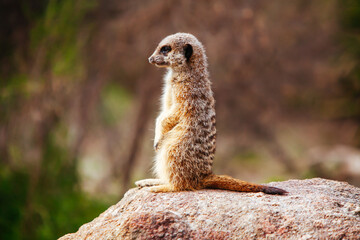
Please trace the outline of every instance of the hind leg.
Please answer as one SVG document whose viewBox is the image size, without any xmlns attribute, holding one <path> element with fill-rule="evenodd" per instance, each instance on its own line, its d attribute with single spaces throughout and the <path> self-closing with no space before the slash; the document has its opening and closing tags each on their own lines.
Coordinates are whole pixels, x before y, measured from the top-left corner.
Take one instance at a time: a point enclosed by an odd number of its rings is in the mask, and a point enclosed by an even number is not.
<svg viewBox="0 0 360 240">
<path fill-rule="evenodd" d="M 136 181 L 135 183 L 139 188 L 148 187 L 154 186 L 166 184 L 165 183 L 163 180 L 159 179 L 144 179 L 142 180 Z"/>
</svg>

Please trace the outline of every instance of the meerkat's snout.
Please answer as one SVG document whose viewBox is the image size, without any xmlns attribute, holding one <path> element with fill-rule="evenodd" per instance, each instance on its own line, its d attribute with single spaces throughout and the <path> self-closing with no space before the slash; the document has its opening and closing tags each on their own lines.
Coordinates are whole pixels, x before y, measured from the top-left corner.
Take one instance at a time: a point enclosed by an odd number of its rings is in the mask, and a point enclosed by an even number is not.
<svg viewBox="0 0 360 240">
<path fill-rule="evenodd" d="M 155 64 L 154 57 L 152 56 L 151 55 L 148 59 L 149 63 L 154 64 Z"/>
<path fill-rule="evenodd" d="M 155 52 L 153 55 L 148 58 L 149 62 L 149 63 L 153 64 L 158 67 L 166 67 L 170 64 L 165 60 L 164 56 L 156 54 Z"/>
</svg>

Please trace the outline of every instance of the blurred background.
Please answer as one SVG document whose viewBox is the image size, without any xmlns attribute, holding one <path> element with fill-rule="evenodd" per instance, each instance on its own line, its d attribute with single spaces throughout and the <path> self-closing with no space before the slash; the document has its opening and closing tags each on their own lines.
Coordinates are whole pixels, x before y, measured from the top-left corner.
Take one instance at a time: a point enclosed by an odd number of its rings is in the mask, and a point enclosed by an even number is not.
<svg viewBox="0 0 360 240">
<path fill-rule="evenodd" d="M 321 177 L 346 181 L 356 186 L 360 185 L 360 0 L 301 0 L 287 1 L 245 0 L 203 1 L 147 0 L 1 0 L 0 8 L 0 239 L 53 239 L 77 230 L 83 223 L 91 220 L 120 199 L 129 188 L 134 187 L 134 181 L 151 176 L 153 149 L 154 121 L 158 112 L 164 70 L 150 65 L 147 60 L 163 37 L 176 32 L 189 32 L 197 36 L 206 48 L 216 101 L 218 136 L 214 171 L 257 183 L 298 178 Z"/>
</svg>

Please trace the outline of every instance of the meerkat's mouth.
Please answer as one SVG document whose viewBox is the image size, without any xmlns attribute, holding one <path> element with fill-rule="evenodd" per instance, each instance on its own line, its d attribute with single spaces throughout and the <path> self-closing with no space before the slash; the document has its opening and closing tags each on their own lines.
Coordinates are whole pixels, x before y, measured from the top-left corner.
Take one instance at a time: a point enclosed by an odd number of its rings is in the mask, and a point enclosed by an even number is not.
<svg viewBox="0 0 360 240">
<path fill-rule="evenodd" d="M 161 62 L 159 63 L 155 63 L 154 62 L 155 66 L 160 67 L 165 67 L 169 66 L 169 64 L 165 62 Z"/>
</svg>

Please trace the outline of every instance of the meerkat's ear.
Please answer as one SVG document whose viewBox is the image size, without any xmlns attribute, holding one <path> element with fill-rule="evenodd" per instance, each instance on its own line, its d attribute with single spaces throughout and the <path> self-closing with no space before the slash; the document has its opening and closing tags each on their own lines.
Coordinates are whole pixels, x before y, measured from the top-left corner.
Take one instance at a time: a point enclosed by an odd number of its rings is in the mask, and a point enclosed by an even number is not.
<svg viewBox="0 0 360 240">
<path fill-rule="evenodd" d="M 193 49 L 191 45 L 190 44 L 186 44 L 184 47 L 184 54 L 187 61 L 189 61 L 189 60 L 193 53 Z"/>
</svg>

